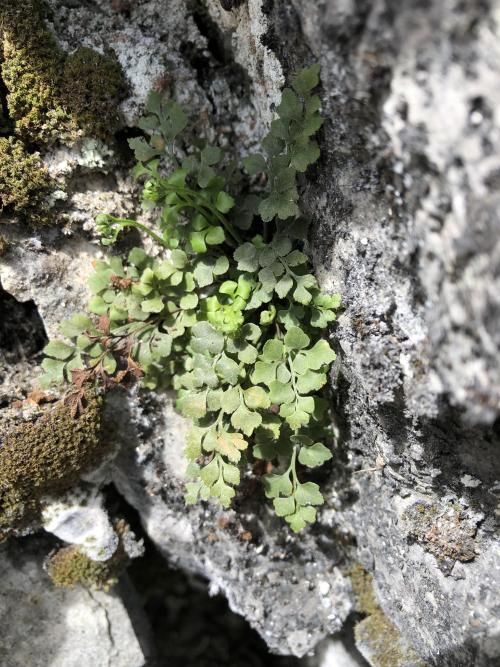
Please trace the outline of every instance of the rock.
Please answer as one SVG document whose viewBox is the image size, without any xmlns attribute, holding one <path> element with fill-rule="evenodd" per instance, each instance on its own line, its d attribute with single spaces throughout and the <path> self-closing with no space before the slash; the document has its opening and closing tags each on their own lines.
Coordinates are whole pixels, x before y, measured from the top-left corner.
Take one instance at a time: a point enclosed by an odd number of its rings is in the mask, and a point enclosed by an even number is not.
<svg viewBox="0 0 500 667">
<path fill-rule="evenodd" d="M 491 20 L 498 6 L 458 5 L 454 2 L 428 3 L 423 11 L 412 3 L 366 5 L 364 13 L 353 3 L 295 3 L 309 48 L 322 63 L 326 124 L 324 162 L 308 184 L 309 211 L 317 223 L 310 244 L 324 288 L 342 292 L 346 308 L 336 332 L 342 357 L 333 379 L 344 447 L 350 452 L 356 501 L 346 505 L 344 518 L 354 529 L 358 545 L 356 557 L 373 573 L 379 601 L 385 613 L 429 664 L 461 666 L 495 664 L 500 654 L 500 629 L 494 616 L 499 591 L 498 540 L 494 528 L 498 489 L 499 344 L 498 333 L 498 213 L 495 174 L 500 145 L 497 88 L 487 82 L 500 79 L 498 61 L 490 57 L 496 26 Z M 410 505 L 425 499 L 425 506 L 435 507 L 439 521 L 428 521 L 425 533 L 402 518 L 410 490 Z M 443 561 L 454 551 L 452 560 L 468 558 L 459 570 L 464 579 L 453 580 Z M 465 474 L 481 482 L 471 487 L 462 481 Z M 470 526 L 470 520 L 476 511 L 482 517 Z M 332 489 L 343 482 L 333 475 Z"/>
<path fill-rule="evenodd" d="M 47 554 L 50 548 L 47 542 L 38 538 L 25 538 L 0 546 L 0 615 L 2 630 L 0 637 L 0 663 L 6 667 L 83 667 L 93 665 L 111 665 L 115 667 L 145 667 L 149 653 L 147 646 L 143 646 L 124 604 L 118 593 L 105 593 L 82 588 L 66 589 L 55 588 L 42 568 L 43 554 Z"/>
<path fill-rule="evenodd" d="M 336 636 L 326 640 L 318 648 L 315 663 L 311 661 L 312 665 L 316 663 L 318 667 L 366 667 L 366 662 L 356 649 L 346 637 Z"/>
<path fill-rule="evenodd" d="M 222 592 L 228 599 L 231 609 L 240 614 L 261 634 L 273 652 L 301 656 L 305 655 L 326 635 L 339 631 L 351 608 L 350 585 L 337 566 L 341 554 L 331 538 L 325 536 L 321 540 L 323 551 L 317 548 L 313 536 L 295 537 L 280 524 L 249 483 L 245 496 L 234 510 L 225 511 L 216 505 L 186 507 L 184 503 L 184 471 L 186 466 L 179 443 L 186 428 L 185 421 L 174 412 L 169 404 L 151 397 L 141 402 L 133 401 L 128 406 L 121 401 L 116 403 L 114 413 L 115 438 L 122 443 L 121 451 L 113 463 L 112 479 L 126 500 L 138 510 L 145 529 L 160 551 L 173 564 L 208 578 L 212 594 Z"/>
<path fill-rule="evenodd" d="M 42 522 L 45 530 L 68 543 L 80 545 L 88 557 L 93 560 L 102 561 L 108 560 L 115 552 L 119 543 L 119 538 L 113 528 L 103 504 L 101 495 L 95 494 L 82 494 L 78 497 L 72 494 L 68 497 L 54 502 L 45 507 L 42 514 Z"/>
<path fill-rule="evenodd" d="M 123 108 L 129 123 L 133 125 L 149 88 L 172 82 L 172 91 L 197 112 L 213 110 L 215 124 L 232 126 L 246 151 L 255 144 L 271 114 L 284 75 L 312 60 L 321 61 L 323 111 L 328 120 L 321 136 L 322 159 L 302 181 L 307 211 L 313 222 L 309 247 L 322 287 L 342 294 L 345 309 L 332 333 L 340 356 L 331 378 L 339 440 L 326 483 L 327 504 L 316 527 L 298 538 L 270 516 L 260 494 L 253 494 L 249 478 L 233 511 L 224 512 L 211 505 L 185 509 L 182 496 L 182 444 L 184 424 L 160 398 L 141 393 L 116 407 L 116 437 L 124 446 L 111 472 L 116 485 L 138 512 L 149 535 L 168 559 L 181 567 L 204 575 L 260 632 L 274 652 L 303 655 L 326 635 L 340 629 L 354 604 L 345 571 L 357 561 L 372 573 L 378 603 L 385 616 L 424 663 L 440 667 L 490 667 L 500 660 L 500 626 L 497 618 L 500 584 L 499 544 L 494 525 L 499 492 L 500 384 L 499 294 L 500 72 L 498 53 L 498 1 L 461 3 L 456 0 L 349 2 L 292 0 L 288 3 L 248 0 L 227 11 L 215 0 L 190 5 L 146 0 L 121 11 L 118 3 L 102 3 L 99 13 L 86 1 L 52 0 L 54 32 L 66 50 L 79 43 L 100 47 L 108 42 L 129 74 L 131 93 Z M 20 300 L 34 300 L 50 336 L 69 311 L 82 309 L 87 297 L 84 280 L 99 249 L 77 232 L 74 239 L 46 230 L 20 241 L 13 228 L 6 235 L 12 250 L 0 259 L 1 285 Z M 90 172 L 61 204 L 69 218 L 92 230 L 93 205 L 105 210 L 133 211 L 133 187 L 124 166 L 116 167 L 117 185 L 102 172 L 117 158 L 96 150 Z M 61 155 L 54 159 L 54 174 L 65 160 L 76 174 L 79 157 Z M 377 656 L 360 640 L 365 655 L 378 667 Z"/>
</svg>

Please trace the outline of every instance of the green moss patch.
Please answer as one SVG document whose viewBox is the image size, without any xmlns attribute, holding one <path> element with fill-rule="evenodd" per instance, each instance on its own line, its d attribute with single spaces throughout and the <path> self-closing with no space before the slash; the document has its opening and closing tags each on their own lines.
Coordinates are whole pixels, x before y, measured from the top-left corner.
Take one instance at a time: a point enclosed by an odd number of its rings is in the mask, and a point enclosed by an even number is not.
<svg viewBox="0 0 500 667">
<path fill-rule="evenodd" d="M 0 9 L 0 27 L 2 34 L 2 78 L 7 91 L 7 108 L 17 134 L 30 141 L 49 143 L 59 138 L 67 139 L 76 133 L 76 126 L 68 111 L 61 106 L 59 98 L 60 77 L 64 67 L 64 56 L 51 33 L 47 29 L 44 23 L 45 13 L 43 4 L 38 0 L 12 0 Z"/>
<path fill-rule="evenodd" d="M 86 47 L 81 47 L 71 54 L 64 53 L 45 23 L 48 13 L 43 0 L 11 0 L 0 4 L 0 90 L 4 97 L 0 111 L 0 133 L 6 135 L 13 133 L 16 138 L 0 138 L 0 212 L 6 208 L 15 214 L 32 222 L 46 221 L 47 196 L 54 187 L 32 146 L 40 148 L 59 142 L 70 145 L 83 136 L 105 139 L 117 130 L 121 123 L 119 103 L 126 95 L 126 83 L 123 73 L 114 53 L 110 50 L 104 55 Z"/>
<path fill-rule="evenodd" d="M 372 575 L 359 565 L 354 565 L 349 572 L 356 601 L 357 610 L 366 617 L 355 626 L 355 637 L 358 644 L 364 645 L 369 653 L 370 662 L 376 667 L 406 667 L 411 664 L 417 667 L 426 667 L 425 663 L 420 660 L 404 640 L 395 625 L 391 623 L 378 604 L 374 591 Z"/>
<path fill-rule="evenodd" d="M 54 37 L 43 22 L 47 13 L 41 0 L 12 0 L 0 8 L 1 74 L 7 93 L 6 97 L 8 113 L 16 133 L 27 141 L 48 144 L 57 140 L 70 143 L 82 135 L 102 138 L 112 134 L 120 124 L 118 105 L 126 92 L 124 75 L 113 52 L 102 55 L 88 48 L 81 48 L 67 56 L 59 47 Z"/>
<path fill-rule="evenodd" d="M 0 434 L 0 528 L 7 531 L 25 521 L 36 518 L 40 499 L 43 495 L 63 492 L 75 484 L 82 473 L 94 467 L 101 459 L 104 449 L 101 443 L 101 398 L 89 395 L 85 409 L 79 417 L 73 418 L 68 407 L 61 403 L 32 422 L 25 422 Z"/>
<path fill-rule="evenodd" d="M 47 571 L 53 583 L 58 587 L 71 588 L 78 586 L 82 586 L 93 589 L 106 591 L 116 584 L 120 575 L 129 563 L 129 559 L 123 547 L 122 540 L 120 540 L 119 546 L 111 558 L 105 561 L 95 561 L 89 558 L 79 546 L 75 545 L 61 548 L 49 556 L 47 563 Z M 128 526 L 121 520 L 115 527 L 120 536 L 128 530 Z"/>
<path fill-rule="evenodd" d="M 52 188 L 52 180 L 42 163 L 38 153 L 28 153 L 23 142 L 13 137 L 0 137 L 0 212 L 6 209 L 17 215 L 27 216 L 38 222 L 46 220 L 48 211 L 47 202 L 47 197 Z"/>
<path fill-rule="evenodd" d="M 118 129 L 121 119 L 118 107 L 118 101 L 124 97 L 126 90 L 123 74 L 115 55 L 110 51 L 103 55 L 89 48 L 81 47 L 67 57 L 61 84 L 61 100 L 85 135 L 95 137 L 104 138 Z"/>
</svg>

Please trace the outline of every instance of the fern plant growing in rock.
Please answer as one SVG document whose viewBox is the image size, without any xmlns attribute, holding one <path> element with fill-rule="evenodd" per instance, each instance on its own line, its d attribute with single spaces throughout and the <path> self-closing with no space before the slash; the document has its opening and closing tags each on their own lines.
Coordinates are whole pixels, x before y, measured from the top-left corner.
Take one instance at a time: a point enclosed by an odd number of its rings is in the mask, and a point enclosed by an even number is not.
<svg viewBox="0 0 500 667">
<path fill-rule="evenodd" d="M 335 353 L 320 332 L 334 319 L 341 297 L 322 293 L 300 244 L 307 234 L 307 223 L 300 215 L 297 176 L 319 158 L 319 147 L 313 137 L 322 125 L 319 97 L 312 92 L 319 82 L 319 68 L 316 64 L 299 72 L 285 90 L 267 136 L 262 141 L 263 154 L 252 155 L 243 160 L 248 184 L 266 177 L 266 192 L 242 193 L 241 174 L 220 148 L 206 144 L 189 151 L 179 160 L 178 140 L 189 120 L 177 102 L 164 100 L 159 93 L 151 93 L 140 127 L 147 136 L 129 140 L 138 162 L 134 175 L 144 181 L 143 204 L 159 213 L 154 230 L 136 221 L 101 214 L 96 223 L 104 245 L 111 246 L 124 228 L 133 227 L 153 238 L 165 251 L 159 260 L 134 247 L 126 259 L 112 255 L 97 263 L 90 281 L 89 314 L 77 314 L 60 326 L 65 340 L 52 340 L 45 349 L 43 384 L 70 382 L 73 386 L 67 397 L 75 413 L 81 410 L 85 388 L 91 383 L 104 389 L 138 380 L 149 390 L 176 389 L 178 410 L 192 422 L 186 441 L 187 469 L 186 502 L 191 503 L 215 497 L 227 508 L 236 494 L 243 467 L 255 459 L 271 462 L 263 479 L 265 494 L 295 532 L 316 520 L 316 507 L 324 502 L 319 487 L 303 473 L 330 460 L 328 406 L 322 394 Z"/>
</svg>

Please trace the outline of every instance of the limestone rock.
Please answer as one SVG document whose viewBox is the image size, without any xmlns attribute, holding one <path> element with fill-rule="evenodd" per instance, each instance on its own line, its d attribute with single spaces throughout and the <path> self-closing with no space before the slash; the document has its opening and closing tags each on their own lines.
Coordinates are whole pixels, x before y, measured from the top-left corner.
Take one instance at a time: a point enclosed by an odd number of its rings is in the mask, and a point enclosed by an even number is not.
<svg viewBox="0 0 500 667">
<path fill-rule="evenodd" d="M 232 512 L 222 512 L 211 505 L 185 509 L 182 497 L 182 423 L 161 398 L 138 394 L 119 406 L 116 433 L 123 447 L 111 474 L 121 492 L 139 511 L 144 527 L 165 556 L 181 567 L 203 574 L 260 631 L 274 652 L 304 655 L 324 636 L 340 629 L 354 604 L 346 571 L 356 561 L 372 572 L 379 606 L 424 663 L 438 667 L 491 667 L 500 659 L 499 591 L 500 583 L 499 543 L 495 523 L 500 487 L 500 409 L 499 266 L 500 102 L 499 3 L 450 0 L 266 1 L 233 2 L 229 12 L 217 0 L 188 4 L 147 0 L 120 11 L 120 3 L 51 0 L 54 32 L 65 49 L 76 43 L 98 47 L 109 42 L 130 77 L 131 95 L 123 104 L 128 123 L 134 123 L 149 88 L 172 82 L 172 91 L 205 119 L 212 110 L 215 124 L 234 128 L 246 151 L 256 144 L 270 115 L 281 83 L 294 68 L 316 60 L 321 62 L 323 111 L 327 119 L 321 139 L 322 159 L 302 180 L 307 211 L 313 222 L 309 247 L 322 287 L 342 294 L 345 309 L 332 333 L 340 356 L 331 378 L 339 441 L 323 485 L 328 500 L 316 526 L 298 539 L 272 517 L 249 479 Z M 17 230 L 8 230 L 12 251 L 0 260 L 1 285 L 20 300 L 33 299 L 50 335 L 69 312 L 83 309 L 87 294 L 83 283 L 98 249 L 82 232 L 71 238 L 46 230 L 18 242 Z M 119 205 L 114 191 L 124 192 L 123 210 L 133 210 L 133 191 L 124 166 L 117 167 L 117 187 L 97 168 L 66 201 L 66 214 L 91 229 L 95 198 L 106 212 Z M 230 145 L 223 131 L 220 144 Z"/>
<path fill-rule="evenodd" d="M 109 665 L 115 667 L 145 667 L 150 650 L 141 644 L 142 639 L 137 635 L 126 608 L 119 595 L 88 590 L 83 588 L 65 589 L 55 588 L 42 567 L 43 555 L 49 548 L 46 542 L 37 538 L 26 538 L 0 546 L 0 616 L 2 629 L 0 635 L 0 663 L 6 667 L 80 667 L 95 665 Z"/>
<path fill-rule="evenodd" d="M 184 420 L 175 414 L 163 397 L 160 403 L 151 397 L 147 403 L 116 404 L 115 415 L 116 438 L 122 442 L 122 450 L 113 463 L 113 481 L 126 500 L 138 510 L 148 535 L 171 563 L 209 578 L 211 593 L 222 592 L 228 599 L 231 609 L 244 616 L 263 637 L 273 652 L 301 656 L 307 653 L 326 635 L 340 630 L 351 609 L 350 584 L 337 567 L 340 553 L 333 540 L 326 535 L 320 539 L 323 548 L 319 550 L 312 535 L 297 538 L 284 528 L 261 499 L 259 491 L 249 479 L 243 497 L 234 510 L 224 511 L 216 505 L 186 507 L 184 503 L 184 472 L 186 465 L 178 442 L 186 428 Z"/>
</svg>

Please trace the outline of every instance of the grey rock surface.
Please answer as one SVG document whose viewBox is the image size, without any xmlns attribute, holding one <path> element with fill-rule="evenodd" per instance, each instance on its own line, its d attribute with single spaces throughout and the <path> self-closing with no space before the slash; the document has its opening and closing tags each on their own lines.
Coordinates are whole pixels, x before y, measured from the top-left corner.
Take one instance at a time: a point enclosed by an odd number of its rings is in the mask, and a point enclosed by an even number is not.
<svg viewBox="0 0 500 667">
<path fill-rule="evenodd" d="M 350 584 L 338 569 L 340 550 L 327 535 L 320 538 L 322 550 L 312 535 L 299 538 L 284 530 L 279 521 L 263 503 L 254 480 L 245 480 L 243 493 L 233 510 L 225 511 L 216 505 L 186 507 L 184 501 L 184 472 L 186 465 L 179 443 L 186 429 L 186 424 L 165 400 L 133 401 L 126 405 L 117 397 L 113 412 L 115 423 L 115 437 L 122 442 L 122 450 L 113 463 L 112 479 L 127 501 L 138 510 L 148 535 L 171 563 L 208 578 L 212 594 L 221 592 L 227 597 L 232 610 L 244 616 L 261 635 L 274 652 L 302 656 L 311 650 L 326 635 L 340 630 L 351 609 Z"/>
<path fill-rule="evenodd" d="M 325 129 L 326 157 L 308 189 L 311 212 L 317 222 L 311 245 L 324 286 L 341 292 L 347 307 L 336 332 L 342 354 L 340 369 L 333 379 L 341 421 L 342 440 L 355 472 L 357 499 L 343 515 L 355 529 L 358 559 L 373 573 L 381 605 L 426 662 L 441 665 L 494 665 L 500 654 L 500 628 L 498 624 L 499 544 L 495 525 L 499 475 L 498 274 L 497 247 L 500 222 L 494 178 L 500 145 L 496 92 L 487 81 L 499 80 L 500 70 L 491 50 L 498 30 L 498 3 L 376 3 L 363 3 L 364 13 L 352 3 L 343 3 L 341 12 L 332 3 L 296 4 L 309 46 L 323 65 L 326 115 L 332 120 Z M 424 516 L 425 531 L 417 513 L 404 509 L 417 505 Z"/>
<path fill-rule="evenodd" d="M 356 561 L 373 573 L 380 606 L 425 663 L 439 667 L 492 667 L 500 661 L 500 554 L 495 522 L 500 490 L 500 230 L 499 209 L 500 167 L 500 3 L 496 0 L 472 2 L 453 0 L 318 0 L 248 0 L 225 12 L 217 0 L 190 3 L 143 0 L 120 12 L 120 3 L 53 0 L 54 30 L 63 45 L 110 43 L 126 70 L 133 91 L 123 107 L 129 124 L 133 124 L 149 88 L 168 78 L 181 101 L 199 111 L 213 111 L 215 125 L 232 127 L 246 151 L 260 138 L 284 78 L 294 67 L 317 60 L 322 64 L 324 114 L 328 119 L 321 138 L 322 159 L 303 180 L 304 196 L 313 225 L 309 249 L 324 289 L 342 292 L 345 308 L 332 335 L 340 355 L 331 377 L 339 438 L 332 467 L 322 482 L 329 499 L 317 526 L 298 539 L 270 515 L 249 478 L 231 513 L 210 506 L 185 509 L 182 497 L 182 422 L 163 399 L 140 394 L 116 405 L 116 437 L 123 448 L 112 469 L 113 480 L 126 499 L 139 510 L 144 527 L 165 556 L 178 566 L 204 575 L 261 633 L 273 651 L 304 655 L 324 636 L 340 629 L 354 604 L 345 572 Z M 134 211 L 134 188 L 124 166 L 105 155 L 109 167 L 91 168 L 92 179 L 74 167 L 79 187 L 70 187 L 66 213 L 72 238 L 48 232 L 20 241 L 14 226 L 6 231 L 16 247 L 0 263 L 1 286 L 20 300 L 33 299 L 50 335 L 69 312 L 84 307 L 85 278 L 99 249 L 91 241 L 93 215 L 98 211 Z M 56 171 L 69 160 L 60 155 L 52 157 Z M 89 231 L 85 237 L 75 229 L 75 221 Z"/>
<path fill-rule="evenodd" d="M 107 593 L 80 588 L 70 589 L 56 589 L 43 569 L 43 559 L 49 548 L 46 541 L 30 537 L 0 546 L 0 664 L 5 667 L 143 667 L 147 664 L 149 651 L 137 634 L 127 610 L 118 593 Z"/>
</svg>

